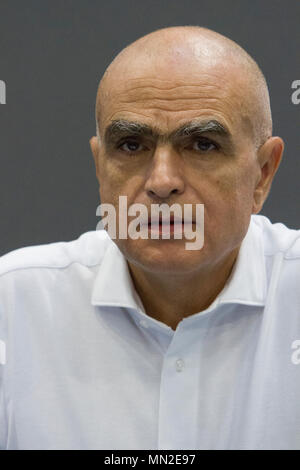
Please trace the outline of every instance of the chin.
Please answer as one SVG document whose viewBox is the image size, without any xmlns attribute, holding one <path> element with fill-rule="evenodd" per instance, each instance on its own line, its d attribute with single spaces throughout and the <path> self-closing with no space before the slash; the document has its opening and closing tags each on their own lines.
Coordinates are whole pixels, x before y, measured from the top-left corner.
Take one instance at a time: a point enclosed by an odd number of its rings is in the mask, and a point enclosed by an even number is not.
<svg viewBox="0 0 300 470">
<path fill-rule="evenodd" d="M 127 244 L 117 243 L 120 249 L 128 261 L 141 269 L 152 272 L 161 273 L 171 273 L 176 274 L 190 273 L 198 269 L 201 264 L 204 260 L 204 255 L 203 250 L 186 250 L 184 241 L 160 240 L 148 242 L 143 240 L 137 241 L 137 240 Z"/>
</svg>

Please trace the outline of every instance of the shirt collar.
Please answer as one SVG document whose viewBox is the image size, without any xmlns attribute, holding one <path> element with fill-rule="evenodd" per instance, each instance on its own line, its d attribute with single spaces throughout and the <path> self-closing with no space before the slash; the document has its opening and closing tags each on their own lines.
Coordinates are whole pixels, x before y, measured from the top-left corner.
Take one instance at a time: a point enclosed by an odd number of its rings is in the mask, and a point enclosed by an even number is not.
<svg viewBox="0 0 300 470">
<path fill-rule="evenodd" d="M 267 286 L 265 260 L 263 242 L 263 235 L 261 227 L 255 221 L 257 216 L 252 215 L 248 230 L 242 242 L 237 259 L 230 276 L 218 297 L 220 303 L 238 303 L 256 306 L 264 306 L 267 292 Z"/>
<path fill-rule="evenodd" d="M 266 274 L 264 258 L 263 243 L 261 230 L 252 217 L 246 235 L 243 240 L 233 269 L 223 289 L 212 303 L 207 310 L 212 310 L 216 305 L 224 303 L 234 303 L 258 306 L 262 306 L 265 304 L 266 292 Z M 126 307 L 145 312 L 142 302 L 134 286 L 129 270 L 126 259 L 112 239 L 109 247 L 106 251 L 94 283 L 91 301 L 92 305 L 103 306 L 107 306 Z"/>
<path fill-rule="evenodd" d="M 112 239 L 105 254 L 95 280 L 92 293 L 92 305 L 127 307 L 145 312 L 142 302 L 135 288 L 131 277 L 126 259 Z"/>
</svg>

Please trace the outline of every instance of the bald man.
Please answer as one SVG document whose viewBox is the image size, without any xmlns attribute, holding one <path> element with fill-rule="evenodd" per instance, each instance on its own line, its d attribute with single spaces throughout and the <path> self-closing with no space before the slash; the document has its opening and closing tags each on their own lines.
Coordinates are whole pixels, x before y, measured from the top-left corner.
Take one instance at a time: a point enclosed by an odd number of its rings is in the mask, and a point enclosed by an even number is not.
<svg viewBox="0 0 300 470">
<path fill-rule="evenodd" d="M 272 121 L 268 89 L 264 76 L 255 61 L 235 42 L 211 30 L 194 26 L 181 26 L 157 30 L 139 39 L 120 52 L 106 70 L 100 82 L 96 102 L 96 134 L 90 141 L 98 181 L 101 206 L 115 209 L 116 232 L 109 226 L 82 234 L 77 240 L 18 249 L 0 258 L 0 449 L 300 449 L 300 410 L 298 392 L 300 385 L 300 233 L 259 215 L 282 157 L 284 144 L 280 137 L 272 135 Z M 130 236 L 129 226 L 133 218 L 135 204 L 151 213 L 153 207 L 191 207 L 189 219 L 144 217 L 138 228 L 149 236 Z M 187 249 L 186 224 L 195 236 L 202 230 L 203 244 L 197 249 Z M 203 208 L 203 224 L 196 217 L 198 208 Z M 121 233 L 121 222 L 126 220 L 126 233 Z"/>
</svg>

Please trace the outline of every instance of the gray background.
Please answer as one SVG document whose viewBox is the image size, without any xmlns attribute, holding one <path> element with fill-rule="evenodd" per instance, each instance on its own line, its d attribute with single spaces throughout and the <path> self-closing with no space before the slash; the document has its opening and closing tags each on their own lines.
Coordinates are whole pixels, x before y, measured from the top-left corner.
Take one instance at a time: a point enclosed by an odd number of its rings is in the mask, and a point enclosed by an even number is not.
<svg viewBox="0 0 300 470">
<path fill-rule="evenodd" d="M 83 232 L 95 229 L 99 220 L 95 212 L 99 203 L 98 188 L 92 156 L 89 146 L 89 138 L 95 134 L 94 105 L 98 83 L 106 67 L 120 50 L 138 37 L 161 27 L 180 25 L 199 25 L 209 27 L 235 40 L 251 54 L 262 68 L 269 85 L 274 125 L 274 135 L 280 135 L 286 143 L 284 157 L 274 181 L 271 192 L 262 212 L 274 222 L 281 222 L 293 228 L 300 228 L 299 217 L 300 202 L 298 195 L 300 167 L 299 158 L 299 106 L 291 102 L 291 83 L 300 78 L 300 1 L 256 0 L 249 1 L 235 0 L 204 1 L 200 0 L 132 1 L 122 0 L 0 0 L 0 79 L 7 83 L 7 103 L 0 106 L 0 234 L 0 255 L 23 246 L 75 239 Z"/>
</svg>

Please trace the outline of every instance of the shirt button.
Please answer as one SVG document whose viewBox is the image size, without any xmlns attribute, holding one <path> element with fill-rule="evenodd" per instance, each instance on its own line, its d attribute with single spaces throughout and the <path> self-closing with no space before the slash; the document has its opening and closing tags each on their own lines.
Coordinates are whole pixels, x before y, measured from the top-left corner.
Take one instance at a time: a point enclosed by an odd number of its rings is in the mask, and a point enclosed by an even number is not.
<svg viewBox="0 0 300 470">
<path fill-rule="evenodd" d="M 177 359 L 176 362 L 176 370 L 177 372 L 181 372 L 183 370 L 184 366 L 184 361 L 181 359 Z"/>
<path fill-rule="evenodd" d="M 145 328 L 148 328 L 148 323 L 144 320 L 140 320 L 140 325 Z"/>
</svg>

